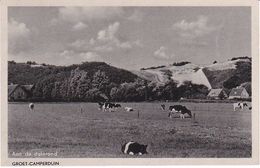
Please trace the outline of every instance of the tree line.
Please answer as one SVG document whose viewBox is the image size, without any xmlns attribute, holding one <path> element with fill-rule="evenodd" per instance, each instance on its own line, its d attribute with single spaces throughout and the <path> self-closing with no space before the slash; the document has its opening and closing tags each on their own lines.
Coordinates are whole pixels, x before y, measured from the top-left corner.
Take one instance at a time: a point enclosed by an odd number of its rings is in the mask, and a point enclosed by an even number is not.
<svg viewBox="0 0 260 168">
<path fill-rule="evenodd" d="M 181 86 L 177 86 L 177 82 L 170 80 L 163 85 L 159 85 L 153 82 L 148 81 L 140 78 L 136 78 L 133 82 L 128 82 L 116 83 L 111 80 L 107 75 L 105 71 L 98 70 L 92 75 L 85 71 L 79 69 L 81 68 L 77 68 L 73 70 L 72 69 L 69 77 L 61 73 L 56 74 L 52 74 L 45 77 L 37 82 L 33 91 L 33 98 L 43 101 L 85 101 L 89 102 L 104 101 L 108 100 L 111 101 L 130 102 L 147 101 L 152 101 L 156 100 L 167 101 L 165 100 L 174 101 L 178 100 L 181 98 L 205 98 L 208 93 L 208 89 L 206 86 L 193 84 L 188 81 L 184 82 Z"/>
</svg>

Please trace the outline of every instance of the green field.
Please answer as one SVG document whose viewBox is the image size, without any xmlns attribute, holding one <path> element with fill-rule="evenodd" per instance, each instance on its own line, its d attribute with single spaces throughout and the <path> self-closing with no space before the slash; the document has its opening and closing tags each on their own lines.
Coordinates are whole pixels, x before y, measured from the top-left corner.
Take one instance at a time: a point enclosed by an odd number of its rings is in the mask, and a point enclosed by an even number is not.
<svg viewBox="0 0 260 168">
<path fill-rule="evenodd" d="M 160 109 L 160 103 L 121 103 L 123 107 L 127 106 L 132 107 L 136 110 L 132 112 L 126 112 L 123 108 L 119 109 L 115 112 L 105 112 L 99 111 L 96 103 L 36 103 L 34 111 L 30 111 L 27 103 L 14 103 L 8 105 L 8 139 L 9 157 L 25 157 L 24 153 L 28 152 L 33 155 L 38 152 L 51 153 L 57 152 L 57 156 L 48 156 L 51 157 L 76 157 L 85 158 L 102 157 L 106 158 L 121 157 L 140 157 L 124 155 L 121 151 L 122 144 L 131 140 L 148 145 L 148 154 L 141 157 L 158 158 L 180 158 L 187 157 L 191 158 L 206 157 L 228 158 L 239 157 L 251 157 L 251 112 L 247 109 L 233 112 L 232 104 L 228 103 L 181 103 L 189 108 L 196 116 L 195 120 L 189 118 L 185 119 L 175 118 L 171 119 L 167 117 L 168 113 Z M 167 106 L 180 103 L 166 103 Z M 13 155 L 21 152 L 22 156 Z M 35 156 L 38 157 L 49 157 L 47 156 Z"/>
</svg>

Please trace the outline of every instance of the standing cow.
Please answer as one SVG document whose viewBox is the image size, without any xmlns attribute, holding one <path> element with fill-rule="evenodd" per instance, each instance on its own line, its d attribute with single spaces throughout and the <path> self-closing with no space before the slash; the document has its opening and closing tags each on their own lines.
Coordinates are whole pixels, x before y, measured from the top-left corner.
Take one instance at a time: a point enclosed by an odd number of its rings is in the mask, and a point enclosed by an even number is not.
<svg viewBox="0 0 260 168">
<path fill-rule="evenodd" d="M 184 106 L 180 105 L 172 105 L 174 106 L 170 106 L 169 109 L 170 113 L 169 111 L 168 117 L 172 118 L 174 113 L 180 113 L 180 118 L 184 119 L 185 118 L 185 114 L 188 114 L 191 118 L 192 116 L 191 111 Z"/>
<path fill-rule="evenodd" d="M 29 108 L 32 112 L 34 109 L 34 103 L 30 103 L 29 106 Z"/>
<path fill-rule="evenodd" d="M 99 107 L 100 111 L 102 109 L 104 111 L 109 110 L 109 112 L 112 112 L 118 108 L 122 106 L 121 105 L 116 103 L 117 104 L 108 102 L 102 103 L 103 102 L 98 102 Z"/>
<path fill-rule="evenodd" d="M 233 105 L 233 109 L 235 112 L 238 108 L 243 110 L 244 108 L 244 107 L 248 106 L 247 103 L 237 102 L 238 103 L 234 103 Z"/>
</svg>

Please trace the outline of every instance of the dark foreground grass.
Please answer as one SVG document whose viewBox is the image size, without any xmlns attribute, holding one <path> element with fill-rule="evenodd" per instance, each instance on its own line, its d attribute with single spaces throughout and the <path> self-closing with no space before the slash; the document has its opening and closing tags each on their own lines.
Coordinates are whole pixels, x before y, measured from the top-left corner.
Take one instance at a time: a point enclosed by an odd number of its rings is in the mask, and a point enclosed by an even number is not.
<svg viewBox="0 0 260 168">
<path fill-rule="evenodd" d="M 228 108 L 225 112 L 204 111 L 196 111 L 197 116 L 196 120 L 188 119 L 182 120 L 178 118 L 174 119 L 169 119 L 166 112 L 162 112 L 157 109 L 158 104 L 146 105 L 141 107 L 142 104 L 136 104 L 139 110 L 143 109 L 140 113 L 140 118 L 137 118 L 136 112 L 125 112 L 122 110 L 112 113 L 98 111 L 95 104 L 88 104 L 80 105 L 84 109 L 82 113 L 78 110 L 79 104 L 61 105 L 63 104 L 39 104 L 34 112 L 27 111 L 26 105 L 15 105 L 9 106 L 8 141 L 9 157 L 17 157 L 12 154 L 30 152 L 34 158 L 33 154 L 41 152 L 49 153 L 53 153 L 57 152 L 57 156 L 50 157 L 84 157 L 88 158 L 99 157 L 135 157 L 122 154 L 121 149 L 122 144 L 131 140 L 141 142 L 139 143 L 148 144 L 148 154 L 140 157 L 158 158 L 162 157 L 167 158 L 186 158 L 211 157 L 224 158 L 251 157 L 251 114 L 248 112 L 240 112 L 235 115 Z M 135 107 L 135 104 L 130 105 Z M 25 157 L 24 155 L 19 157 Z"/>
</svg>

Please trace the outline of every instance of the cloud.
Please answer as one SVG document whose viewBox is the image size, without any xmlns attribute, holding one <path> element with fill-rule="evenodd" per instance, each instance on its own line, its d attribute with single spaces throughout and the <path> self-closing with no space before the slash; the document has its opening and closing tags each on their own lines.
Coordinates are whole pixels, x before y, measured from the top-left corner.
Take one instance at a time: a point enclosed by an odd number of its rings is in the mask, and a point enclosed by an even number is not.
<svg viewBox="0 0 260 168">
<path fill-rule="evenodd" d="M 109 52 L 113 51 L 113 47 L 108 45 L 103 45 L 101 46 L 97 46 L 93 49 L 96 51 L 103 52 Z"/>
<path fill-rule="evenodd" d="M 14 53 L 20 52 L 28 49 L 30 45 L 29 37 L 31 33 L 31 31 L 27 26 L 25 23 L 19 22 L 11 18 L 9 22 L 8 23 L 8 42 L 9 52 Z"/>
<path fill-rule="evenodd" d="M 97 42 L 92 38 L 89 40 L 89 42 L 92 46 L 93 45 Z"/>
<path fill-rule="evenodd" d="M 193 39 L 197 37 L 200 37 L 208 34 L 216 30 L 217 28 L 218 27 L 210 26 L 208 23 L 208 17 L 204 16 L 198 16 L 196 21 L 189 22 L 185 20 L 183 20 L 174 24 L 173 27 L 173 29 L 178 31 L 180 35 L 181 36 L 185 38 Z"/>
<path fill-rule="evenodd" d="M 116 22 L 112 24 L 108 26 L 109 27 L 105 29 L 98 32 L 98 34 L 97 39 L 103 41 L 112 41 L 117 42 L 118 40 L 115 36 L 116 33 L 118 32 L 120 24 L 119 22 Z"/>
<path fill-rule="evenodd" d="M 103 58 L 101 56 L 94 52 L 89 51 L 85 52 L 77 52 L 73 50 L 66 50 L 62 51 L 59 55 L 61 58 L 61 60 L 64 60 L 65 58 L 65 62 L 68 62 L 69 59 L 72 63 L 78 62 L 78 63 L 86 61 L 103 61 Z"/>
<path fill-rule="evenodd" d="M 11 18 L 8 24 L 8 36 L 9 40 L 15 40 L 19 38 L 23 38 L 27 37 L 30 33 L 30 31 L 27 27 L 26 24 L 17 22 L 17 21 L 12 18 Z"/>
<path fill-rule="evenodd" d="M 120 23 L 118 22 L 114 22 L 116 23 L 111 24 L 106 28 L 102 30 L 99 31 L 97 35 L 97 41 L 104 42 L 106 42 L 105 46 L 106 45 L 111 45 L 109 46 L 114 47 L 112 46 L 123 49 L 130 49 L 134 47 L 142 47 L 142 43 L 138 40 L 132 42 L 130 41 L 125 41 L 119 40 L 118 36 L 117 38 L 117 34 L 118 32 L 120 27 Z"/>
<path fill-rule="evenodd" d="M 126 19 L 136 22 L 141 22 L 142 21 L 144 16 L 143 12 L 142 12 L 138 10 L 134 10 L 134 12 Z"/>
<path fill-rule="evenodd" d="M 143 44 L 139 41 L 141 40 L 129 41 L 124 40 L 126 41 L 121 40 L 118 38 L 118 34 L 120 27 L 120 23 L 118 22 L 114 22 L 98 32 L 96 38 L 91 38 L 89 41 L 88 39 L 82 40 L 79 39 L 69 44 L 69 47 L 72 47 L 75 51 L 75 49 L 79 51 L 90 51 L 90 50 L 98 52 L 111 52 L 115 50 L 116 49 L 121 49 L 126 50 L 131 49 L 134 47 L 143 47 Z"/>
<path fill-rule="evenodd" d="M 79 56 L 84 59 L 88 61 L 100 60 L 100 57 L 97 53 L 93 52 L 86 52 L 84 53 L 80 53 Z"/>
<path fill-rule="evenodd" d="M 79 22 L 73 26 L 73 30 L 78 31 L 82 30 L 88 27 L 87 26 L 86 24 L 82 22 Z"/>
<path fill-rule="evenodd" d="M 88 46 L 88 42 L 84 40 L 79 39 L 75 41 L 70 44 L 70 46 L 77 48 L 82 48 L 86 46 Z"/>
<path fill-rule="evenodd" d="M 126 42 L 118 43 L 117 45 L 119 48 L 128 49 L 132 48 L 133 43 L 131 43 L 128 41 Z"/>
<path fill-rule="evenodd" d="M 63 20 L 71 22 L 89 21 L 99 19 L 106 19 L 110 18 L 119 17 L 124 13 L 123 9 L 120 7 L 61 7 L 63 8 L 59 8 L 59 18 L 61 18 Z"/>
<path fill-rule="evenodd" d="M 168 50 L 166 47 L 162 46 L 160 48 L 154 52 L 154 56 L 157 58 L 164 59 L 169 59 L 174 57 L 174 54 L 167 54 Z"/>
</svg>

